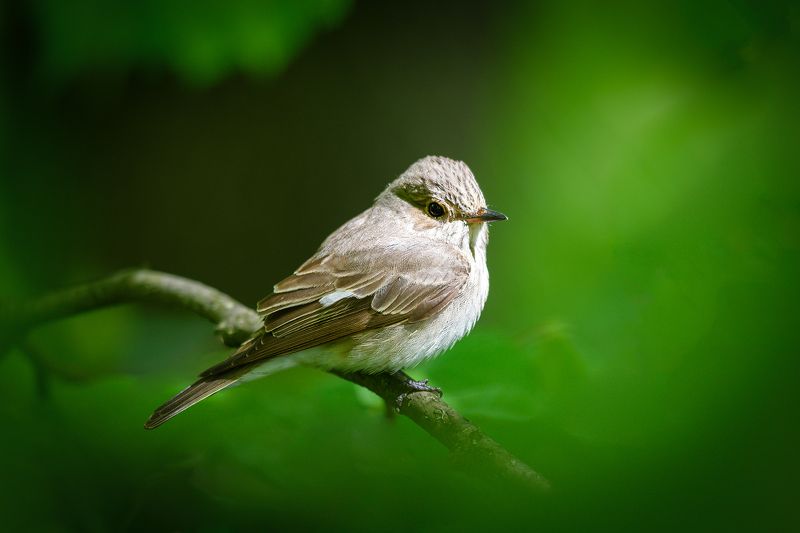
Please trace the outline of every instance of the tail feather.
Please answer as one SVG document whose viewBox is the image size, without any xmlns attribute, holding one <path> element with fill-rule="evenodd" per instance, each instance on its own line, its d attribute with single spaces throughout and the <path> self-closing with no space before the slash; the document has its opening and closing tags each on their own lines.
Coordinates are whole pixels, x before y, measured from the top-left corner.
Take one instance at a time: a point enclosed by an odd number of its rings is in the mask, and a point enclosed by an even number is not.
<svg viewBox="0 0 800 533">
<path fill-rule="evenodd" d="M 144 429 L 154 429 L 173 417 L 199 402 L 237 382 L 241 376 L 252 369 L 248 368 L 238 368 L 233 371 L 227 372 L 220 375 L 201 378 L 168 401 L 156 409 L 144 425 Z"/>
</svg>

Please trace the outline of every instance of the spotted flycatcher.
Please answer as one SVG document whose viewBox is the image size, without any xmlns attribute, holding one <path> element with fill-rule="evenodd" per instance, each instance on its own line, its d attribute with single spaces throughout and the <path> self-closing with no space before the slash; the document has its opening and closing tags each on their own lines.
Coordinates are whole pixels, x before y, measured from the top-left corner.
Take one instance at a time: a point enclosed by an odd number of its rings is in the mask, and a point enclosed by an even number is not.
<svg viewBox="0 0 800 533">
<path fill-rule="evenodd" d="M 505 215 L 487 208 L 483 193 L 466 163 L 432 155 L 414 163 L 376 198 L 374 205 L 329 235 L 316 253 L 287 278 L 275 285 L 273 293 L 259 302 L 257 310 L 263 315 L 264 326 L 225 361 L 205 370 L 197 381 L 156 410 L 144 427 L 153 429 L 196 403 L 233 384 L 300 364 L 344 372 L 395 372 L 413 366 L 444 351 L 469 332 L 478 319 L 488 295 L 489 281 L 486 259 L 489 221 L 507 220 Z"/>
</svg>

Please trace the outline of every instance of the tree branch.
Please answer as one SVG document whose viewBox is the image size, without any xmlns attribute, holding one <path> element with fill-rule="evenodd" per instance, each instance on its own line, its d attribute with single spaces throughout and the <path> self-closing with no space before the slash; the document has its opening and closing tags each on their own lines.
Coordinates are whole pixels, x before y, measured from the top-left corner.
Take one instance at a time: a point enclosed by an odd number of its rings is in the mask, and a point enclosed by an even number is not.
<svg viewBox="0 0 800 533">
<path fill-rule="evenodd" d="M 98 308 L 133 302 L 153 302 L 177 306 L 192 311 L 216 324 L 216 329 L 227 346 L 238 346 L 262 326 L 262 319 L 256 312 L 223 293 L 202 283 L 174 275 L 145 269 L 134 269 L 120 272 L 102 280 L 59 291 L 16 307 L 9 307 L 0 312 L 0 319 L 6 324 L 6 340 L 18 341 L 26 330 L 40 324 Z M 432 392 L 417 392 L 401 396 L 406 390 L 404 373 L 370 375 L 332 372 L 337 375 L 370 390 L 392 405 L 402 396 L 398 412 L 408 417 L 451 451 L 455 459 L 465 467 L 475 466 L 495 476 L 541 490 L 550 486 L 544 478 L 501 446 Z"/>
</svg>

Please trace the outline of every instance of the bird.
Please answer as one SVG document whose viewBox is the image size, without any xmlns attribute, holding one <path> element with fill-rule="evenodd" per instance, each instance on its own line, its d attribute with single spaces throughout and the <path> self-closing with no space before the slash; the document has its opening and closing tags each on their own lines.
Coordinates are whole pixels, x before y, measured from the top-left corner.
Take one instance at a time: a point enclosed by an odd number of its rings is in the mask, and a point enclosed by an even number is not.
<svg viewBox="0 0 800 533">
<path fill-rule="evenodd" d="M 274 285 L 272 293 L 258 302 L 257 309 L 263 319 L 263 326 L 228 358 L 200 373 L 199 379 L 155 410 L 144 426 L 151 430 L 202 400 L 230 386 L 301 364 L 344 373 L 400 372 L 441 354 L 470 332 L 480 316 L 489 293 L 489 276 L 486 259 L 489 222 L 508 220 L 504 214 L 488 208 L 482 191 L 466 163 L 441 156 L 427 156 L 413 163 L 377 196 L 372 206 L 334 231 L 311 257 L 291 275 Z M 409 378 L 409 390 L 438 390 Z"/>
</svg>

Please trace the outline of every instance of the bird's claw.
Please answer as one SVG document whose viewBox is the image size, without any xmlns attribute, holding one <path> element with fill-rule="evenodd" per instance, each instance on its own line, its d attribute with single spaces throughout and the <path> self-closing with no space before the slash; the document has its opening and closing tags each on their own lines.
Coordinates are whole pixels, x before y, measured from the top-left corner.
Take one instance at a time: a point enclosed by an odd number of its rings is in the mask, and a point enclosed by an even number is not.
<svg viewBox="0 0 800 533">
<path fill-rule="evenodd" d="M 396 397 L 395 401 L 398 411 L 402 406 L 406 399 L 412 394 L 419 392 L 431 392 L 436 394 L 441 398 L 443 394 L 441 388 L 435 387 L 428 385 L 429 379 L 424 379 L 419 381 L 409 378 L 403 382 L 406 389 Z"/>
</svg>

